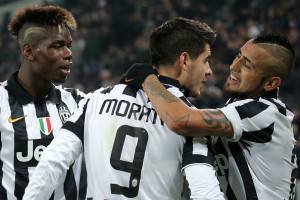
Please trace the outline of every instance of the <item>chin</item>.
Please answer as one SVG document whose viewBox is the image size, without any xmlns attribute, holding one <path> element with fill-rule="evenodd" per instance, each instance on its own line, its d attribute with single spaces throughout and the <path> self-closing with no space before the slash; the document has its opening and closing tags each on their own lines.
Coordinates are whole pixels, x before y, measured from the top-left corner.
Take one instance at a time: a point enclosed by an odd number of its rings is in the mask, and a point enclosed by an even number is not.
<svg viewBox="0 0 300 200">
<path fill-rule="evenodd" d="M 52 82 L 55 84 L 59 85 L 65 83 L 65 82 L 67 78 L 63 79 L 54 79 Z"/>
<path fill-rule="evenodd" d="M 225 92 L 229 94 L 234 94 L 238 92 L 233 89 L 227 86 L 227 88 L 225 85 L 224 90 Z"/>
<path fill-rule="evenodd" d="M 224 91 L 229 94 L 234 94 L 239 92 L 237 90 L 236 92 L 237 88 L 235 87 L 233 87 L 229 84 L 224 84 Z"/>
</svg>

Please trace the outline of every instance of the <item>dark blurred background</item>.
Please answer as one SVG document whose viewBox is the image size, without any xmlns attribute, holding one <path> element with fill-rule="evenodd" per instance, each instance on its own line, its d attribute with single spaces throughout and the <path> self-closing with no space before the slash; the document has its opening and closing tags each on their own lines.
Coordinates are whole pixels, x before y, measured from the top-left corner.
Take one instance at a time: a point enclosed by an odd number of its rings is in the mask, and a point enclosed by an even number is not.
<svg viewBox="0 0 300 200">
<path fill-rule="evenodd" d="M 217 31 L 218 37 L 213 47 L 213 57 L 210 64 L 215 75 L 205 90 L 199 98 L 191 99 L 198 108 L 209 107 L 218 107 L 223 105 L 227 98 L 222 89 L 230 65 L 238 50 L 249 38 L 254 37 L 262 31 L 274 31 L 288 36 L 297 53 L 297 61 L 293 72 L 280 91 L 281 99 L 285 101 L 289 107 L 295 111 L 295 137 L 299 139 L 300 115 L 300 83 L 300 67 L 299 53 L 300 43 L 300 1 L 294 0 L 254 0 L 250 1 L 236 0 L 154 0 L 150 1 L 142 0 L 54 0 L 50 1 L 32 0 L 0 0 L 0 81 L 6 80 L 10 74 L 19 68 L 19 53 L 16 42 L 9 35 L 7 31 L 7 24 L 10 18 L 18 8 L 36 4 L 59 4 L 72 12 L 77 20 L 79 27 L 78 32 L 73 33 L 73 67 L 71 75 L 65 86 L 78 88 L 86 92 L 91 91 L 102 86 L 113 85 L 131 64 L 137 62 L 149 62 L 148 40 L 151 30 L 165 21 L 176 16 L 181 16 L 205 21 Z"/>
</svg>

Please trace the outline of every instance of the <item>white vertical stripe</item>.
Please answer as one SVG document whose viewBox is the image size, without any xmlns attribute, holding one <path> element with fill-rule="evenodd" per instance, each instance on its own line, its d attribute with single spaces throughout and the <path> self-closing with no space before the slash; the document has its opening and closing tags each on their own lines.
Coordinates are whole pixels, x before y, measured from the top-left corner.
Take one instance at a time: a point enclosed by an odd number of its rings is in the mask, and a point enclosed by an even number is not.
<svg viewBox="0 0 300 200">
<path fill-rule="evenodd" d="M 52 128 L 52 135 L 53 133 L 55 137 L 55 134 L 59 128 L 63 125 L 59 116 L 58 110 L 56 106 L 56 104 L 52 103 L 48 103 L 47 101 L 47 109 L 50 117 Z"/>
<path fill-rule="evenodd" d="M 2 120 L 1 122 L 3 126 L 1 134 L 2 147 L 0 156 L 3 163 L 3 175 L 2 184 L 6 189 L 8 194 L 9 193 L 14 194 L 15 186 L 15 181 L 14 160 L 14 131 L 13 126 L 12 124 L 8 122 L 8 119 L 11 115 L 10 107 L 7 100 L 1 104 L 3 105 L 3 109 L 1 115 Z M 17 199 L 13 197 L 9 195 L 7 195 L 10 196 L 7 200 L 13 199 Z"/>
<path fill-rule="evenodd" d="M 78 192 L 77 195 L 79 195 L 80 178 L 81 170 L 82 170 L 81 168 L 82 164 L 83 154 L 80 154 L 76 161 L 75 161 L 72 169 L 73 171 L 76 183 L 76 187 Z M 78 199 L 78 196 L 77 197 Z"/>
<path fill-rule="evenodd" d="M 28 104 L 23 106 L 24 115 L 26 115 L 26 117 L 25 119 L 28 138 L 29 139 L 40 139 L 41 137 L 39 125 L 38 120 L 36 116 L 36 111 L 35 107 L 33 103 Z"/>
</svg>

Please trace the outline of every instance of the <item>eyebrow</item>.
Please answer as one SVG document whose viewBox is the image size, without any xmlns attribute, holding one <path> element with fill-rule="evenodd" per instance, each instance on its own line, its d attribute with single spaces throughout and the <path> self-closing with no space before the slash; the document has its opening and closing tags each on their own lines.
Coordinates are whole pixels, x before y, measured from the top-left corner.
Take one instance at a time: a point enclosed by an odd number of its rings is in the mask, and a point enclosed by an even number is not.
<svg viewBox="0 0 300 200">
<path fill-rule="evenodd" d="M 70 42 L 65 42 L 65 40 L 63 39 L 57 39 L 52 42 L 54 43 L 62 43 L 66 44 L 71 43 L 74 41 L 72 40 L 68 41 Z"/>
<path fill-rule="evenodd" d="M 239 54 L 243 56 L 242 57 L 254 67 L 255 66 L 253 62 L 247 57 L 243 55 L 242 54 L 241 50 L 239 50 Z"/>
</svg>

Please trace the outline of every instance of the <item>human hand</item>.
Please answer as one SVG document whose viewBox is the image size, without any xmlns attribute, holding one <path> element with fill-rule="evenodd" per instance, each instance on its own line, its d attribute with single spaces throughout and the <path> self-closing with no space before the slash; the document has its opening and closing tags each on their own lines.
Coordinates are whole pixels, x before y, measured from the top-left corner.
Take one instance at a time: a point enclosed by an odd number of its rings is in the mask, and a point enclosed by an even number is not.
<svg viewBox="0 0 300 200">
<path fill-rule="evenodd" d="M 142 85 L 147 76 L 148 76 L 152 74 L 156 75 L 158 74 L 156 70 L 149 64 L 145 63 L 137 63 L 135 64 L 134 64 L 123 74 L 121 80 L 120 79 L 119 83 L 125 84 L 137 89 L 141 89 L 142 87 Z"/>
</svg>

